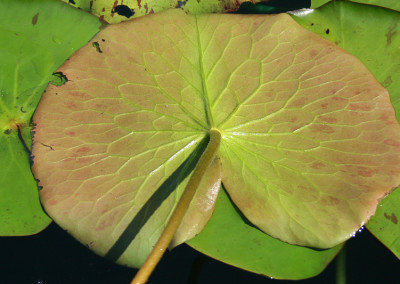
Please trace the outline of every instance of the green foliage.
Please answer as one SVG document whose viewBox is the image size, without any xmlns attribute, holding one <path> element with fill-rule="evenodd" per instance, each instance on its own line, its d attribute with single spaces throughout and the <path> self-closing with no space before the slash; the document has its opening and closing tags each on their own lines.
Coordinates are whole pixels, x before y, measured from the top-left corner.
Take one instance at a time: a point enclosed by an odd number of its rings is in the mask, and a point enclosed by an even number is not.
<svg viewBox="0 0 400 284">
<path fill-rule="evenodd" d="M 400 14 L 393 10 L 341 1 L 336 1 L 328 4 L 310 13 L 301 13 L 293 17 L 306 28 L 337 44 L 358 58 L 366 65 L 376 78 L 388 91 L 399 121 L 400 118 L 400 66 L 399 62 L 400 54 L 400 35 L 397 31 L 400 20 Z M 399 258 L 400 252 L 399 241 L 400 227 L 396 225 L 397 216 L 400 216 L 399 195 L 398 190 L 384 199 L 376 214 L 366 227 Z M 386 1 L 389 7 L 395 9 L 397 1 Z"/>
<path fill-rule="evenodd" d="M 58 2 L 50 1 L 0 1 L 0 62 L 2 66 L 0 73 L 0 166 L 3 170 L 0 175 L 0 235 L 24 235 L 37 233 L 51 221 L 43 212 L 38 201 L 37 187 L 29 168 L 30 130 L 30 120 L 39 99 L 49 81 L 55 81 L 64 77 L 51 77 L 57 67 L 82 46 L 98 31 L 100 25 L 97 19 L 83 12 Z M 232 204 L 224 191 L 219 194 L 216 210 L 213 217 L 203 231 L 188 243 L 193 247 L 216 258 L 251 271 L 279 278 L 300 279 L 313 276 L 321 272 L 340 249 L 340 245 L 331 249 L 319 251 L 303 247 L 290 245 L 272 238 L 245 222 L 242 216 Z M 319 34 L 337 44 L 359 58 L 371 71 L 382 85 L 388 89 L 393 103 L 399 115 L 400 101 L 400 73 L 398 61 L 400 40 L 396 28 L 399 22 L 399 13 L 390 10 L 340 1 L 329 4 L 308 14 L 297 14 L 294 18 L 305 27 Z M 397 223 L 400 215 L 399 198 L 399 190 L 384 199 L 376 214 L 367 226 L 391 251 L 399 257 L 399 227 Z M 379 1 L 380 5 L 399 11 L 398 1 Z M 329 1 L 315 1 L 313 8 Z M 222 239 L 220 227 L 225 225 L 226 229 Z M 362 1 L 366 3 L 377 4 L 377 1 Z M 235 239 L 228 236 L 242 236 Z M 19 21 L 14 20 L 17 14 Z M 230 222 L 226 227 L 227 218 Z"/>
<path fill-rule="evenodd" d="M 47 85 L 55 69 L 84 44 L 98 31 L 99 25 L 98 19 L 58 2 L 48 0 L 36 1 L 10 1 L 0 1 L 0 66 L 0 90 L 1 94 L 0 107 L 0 166 L 2 170 L 0 174 L 0 235 L 24 235 L 37 233 L 48 225 L 50 220 L 44 213 L 39 203 L 37 185 L 30 171 L 29 158 L 29 153 L 31 141 L 30 134 L 30 120 L 39 100 Z"/>
</svg>

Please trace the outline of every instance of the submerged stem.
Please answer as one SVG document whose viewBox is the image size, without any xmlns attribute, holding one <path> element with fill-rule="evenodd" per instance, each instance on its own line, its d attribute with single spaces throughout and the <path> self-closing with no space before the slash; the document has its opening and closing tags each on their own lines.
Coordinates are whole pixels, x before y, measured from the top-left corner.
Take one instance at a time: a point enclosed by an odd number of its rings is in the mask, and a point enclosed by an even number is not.
<svg viewBox="0 0 400 284">
<path fill-rule="evenodd" d="M 346 247 L 344 246 L 337 256 L 336 263 L 336 284 L 346 284 Z"/>
<path fill-rule="evenodd" d="M 169 245 L 183 218 L 193 198 L 207 169 L 211 164 L 215 158 L 218 151 L 221 139 L 221 134 L 217 129 L 213 128 L 210 131 L 210 140 L 204 152 L 201 156 L 193 172 L 178 204 L 162 234 L 148 257 L 143 265 L 135 276 L 131 283 L 132 284 L 144 284 L 148 279 L 163 255 L 166 249 Z"/>
</svg>

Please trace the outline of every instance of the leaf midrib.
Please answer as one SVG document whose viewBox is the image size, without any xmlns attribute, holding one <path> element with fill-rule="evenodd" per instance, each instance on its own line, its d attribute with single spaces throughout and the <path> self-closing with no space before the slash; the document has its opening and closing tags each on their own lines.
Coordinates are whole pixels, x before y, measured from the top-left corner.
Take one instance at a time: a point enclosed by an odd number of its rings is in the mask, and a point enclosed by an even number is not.
<svg viewBox="0 0 400 284">
<path fill-rule="evenodd" d="M 198 24 L 198 17 L 199 16 L 195 15 L 195 21 L 197 38 L 198 44 L 199 63 L 201 79 L 202 93 L 203 95 L 201 96 L 203 99 L 207 123 L 210 129 L 215 126 L 213 119 L 210 102 L 210 100 L 207 88 L 206 79 L 206 75 L 204 71 L 203 58 L 203 50 L 201 42 L 200 32 Z"/>
</svg>

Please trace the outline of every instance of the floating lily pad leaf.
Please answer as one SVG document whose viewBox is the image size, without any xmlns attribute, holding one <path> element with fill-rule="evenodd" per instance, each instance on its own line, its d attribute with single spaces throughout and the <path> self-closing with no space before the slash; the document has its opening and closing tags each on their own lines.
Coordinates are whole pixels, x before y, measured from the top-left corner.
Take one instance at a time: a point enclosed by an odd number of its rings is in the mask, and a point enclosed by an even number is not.
<svg viewBox="0 0 400 284">
<path fill-rule="evenodd" d="M 149 14 L 155 13 L 172 8 L 179 8 L 191 14 L 210 13 L 216 13 L 233 12 L 238 10 L 241 4 L 250 1 L 244 0 L 208 0 L 204 1 L 194 0 L 185 0 L 181 1 L 177 0 L 114 0 L 99 0 L 95 1 L 91 0 L 77 0 L 73 1 L 65 0 L 61 0 L 78 8 L 85 10 L 102 19 L 109 23 L 118 23 Z M 252 0 L 251 3 L 265 2 L 269 2 L 264 0 Z"/>
<path fill-rule="evenodd" d="M 342 244 L 326 250 L 316 250 L 305 247 L 291 245 L 271 237 L 257 229 L 246 221 L 224 191 L 220 190 L 216 209 L 212 218 L 201 233 L 195 238 L 188 242 L 189 245 L 198 250 L 219 260 L 246 270 L 278 279 L 303 279 L 315 276 L 325 269 L 328 264 L 336 255 L 341 248 Z"/>
<path fill-rule="evenodd" d="M 397 189 L 381 202 L 375 214 L 368 223 L 368 229 L 386 246 L 400 259 L 400 223 L 399 225 L 400 217 L 400 190 Z"/>
<path fill-rule="evenodd" d="M 392 102 L 397 110 L 400 106 L 400 66 L 399 62 L 400 54 L 400 35 L 397 31 L 400 24 L 400 13 L 382 8 L 342 1 L 335 1 L 309 13 L 295 15 L 294 19 L 308 29 L 319 34 L 329 40 L 340 46 L 360 59 L 368 68 L 382 85 L 387 88 L 390 94 Z M 400 119 L 400 112 L 397 112 L 398 119 Z M 339 13 L 342 17 L 336 17 Z"/>
<path fill-rule="evenodd" d="M 83 14 L 60 2 L 48 1 L 10 1 L 0 1 L 0 153 L 0 166 L 2 170 L 0 174 L 0 235 L 26 235 L 35 233 L 43 229 L 50 223 L 50 219 L 45 214 L 39 202 L 37 185 L 31 173 L 29 163 L 29 151 L 31 142 L 30 133 L 30 120 L 34 110 L 55 69 L 59 67 L 68 57 L 83 45 L 98 31 L 99 21 L 91 15 Z"/>
<path fill-rule="evenodd" d="M 383 7 L 391 9 L 398 11 L 400 11 L 400 2 L 396 0 L 348 0 L 357 3 L 365 4 Z M 317 8 L 331 1 L 334 2 L 338 2 L 340 1 L 324 0 L 311 0 L 311 8 Z M 344 2 L 346 1 L 342 1 L 340 2 Z"/>
<path fill-rule="evenodd" d="M 294 17 L 297 21 L 305 27 L 336 43 L 360 59 L 369 69 L 383 86 L 387 88 L 396 110 L 397 118 L 400 119 L 400 63 L 399 65 L 400 52 L 398 48 L 400 45 L 400 36 L 397 32 L 397 27 L 400 22 L 400 14 L 397 12 L 381 8 L 341 1 L 327 4 L 319 9 L 307 14 L 299 14 Z M 398 193 L 395 192 L 384 199 L 384 207 L 379 207 L 377 214 L 371 220 L 367 225 L 368 229 L 396 255 L 399 256 L 399 248 L 396 244 L 393 236 L 398 236 L 398 228 L 390 220 L 386 219 L 384 214 L 388 214 L 384 209 L 388 208 L 396 215 L 395 207 L 398 207 Z M 341 18 L 336 16 L 341 13 Z M 391 236 L 390 232 L 396 235 Z"/>
<path fill-rule="evenodd" d="M 48 213 L 73 235 L 98 253 L 125 264 L 136 266 L 141 264 L 158 238 L 195 164 L 212 127 L 222 133 L 220 152 L 222 182 L 233 201 L 250 222 L 266 233 L 289 243 L 321 248 L 332 247 L 344 241 L 374 214 L 378 201 L 400 183 L 400 130 L 387 92 L 358 60 L 333 44 L 302 28 L 286 14 L 273 16 L 257 15 L 187 15 L 178 8 L 106 28 L 59 69 L 70 80 L 61 86 L 49 86 L 35 114 L 34 162 L 33 169 L 42 186 L 41 199 Z"/>
</svg>

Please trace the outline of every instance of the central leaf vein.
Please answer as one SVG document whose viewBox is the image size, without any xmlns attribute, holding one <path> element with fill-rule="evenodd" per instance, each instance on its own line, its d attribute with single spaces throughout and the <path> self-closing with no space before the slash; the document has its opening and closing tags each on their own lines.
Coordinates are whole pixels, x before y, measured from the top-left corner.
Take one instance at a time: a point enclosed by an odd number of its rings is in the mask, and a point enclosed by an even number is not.
<svg viewBox="0 0 400 284">
<path fill-rule="evenodd" d="M 210 100 L 207 88 L 206 79 L 206 75 L 204 71 L 203 58 L 203 50 L 201 42 L 200 32 L 198 22 L 198 17 L 196 16 L 195 18 L 197 34 L 198 44 L 199 60 L 199 64 L 202 81 L 201 83 L 202 87 L 204 107 L 206 115 L 207 123 L 209 127 L 210 128 L 215 127 L 214 123 L 211 110 L 210 104 Z"/>
</svg>

